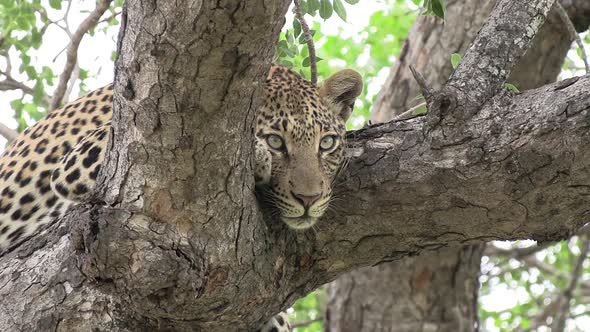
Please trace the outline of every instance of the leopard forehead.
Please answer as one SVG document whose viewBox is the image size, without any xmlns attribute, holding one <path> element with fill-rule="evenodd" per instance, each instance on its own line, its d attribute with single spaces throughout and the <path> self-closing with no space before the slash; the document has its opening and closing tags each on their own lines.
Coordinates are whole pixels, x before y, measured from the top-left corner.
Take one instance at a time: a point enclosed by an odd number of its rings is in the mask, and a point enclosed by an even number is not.
<svg viewBox="0 0 590 332">
<path fill-rule="evenodd" d="M 298 144 L 312 144 L 316 135 L 325 132 L 332 132 L 343 135 L 345 131 L 345 121 L 329 109 L 329 105 L 319 94 L 318 87 L 303 78 L 295 72 L 282 66 L 273 66 L 266 82 L 263 104 L 257 114 L 257 134 L 261 134 L 265 129 L 288 134 L 288 139 Z"/>
</svg>

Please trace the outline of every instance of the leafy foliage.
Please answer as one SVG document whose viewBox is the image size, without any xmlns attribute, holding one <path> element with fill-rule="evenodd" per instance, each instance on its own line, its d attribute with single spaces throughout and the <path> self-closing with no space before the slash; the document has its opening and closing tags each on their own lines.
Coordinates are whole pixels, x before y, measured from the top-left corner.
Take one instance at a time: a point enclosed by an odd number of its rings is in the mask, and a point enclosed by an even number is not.
<svg viewBox="0 0 590 332">
<path fill-rule="evenodd" d="M 11 101 L 10 105 L 14 112 L 14 117 L 18 124 L 18 131 L 24 130 L 27 126 L 26 118 L 36 121 L 43 117 L 47 111 L 49 96 L 47 92 L 56 82 L 57 74 L 53 72 L 56 68 L 35 65 L 32 60 L 31 54 L 33 50 L 39 50 L 44 40 L 47 29 L 54 25 L 66 31 L 67 27 L 66 22 L 68 18 L 69 4 L 65 9 L 61 0 L 50 0 L 46 3 L 39 0 L 0 0 L 0 56 L 7 65 L 0 69 L 0 76 L 10 77 L 14 76 L 20 78 L 22 84 L 30 89 L 19 98 Z M 111 18 L 105 21 L 101 26 L 102 31 L 117 26 L 116 13 L 120 11 L 123 0 L 116 0 L 109 11 Z M 83 68 L 79 77 L 81 87 L 88 76 L 84 74 Z M 15 60 L 19 61 L 16 71 L 10 67 Z M 64 49 L 67 45 L 68 39 L 64 37 Z"/>
<path fill-rule="evenodd" d="M 44 111 L 39 109 L 44 105 L 43 98 L 46 84 L 53 84 L 54 75 L 50 67 L 37 68 L 31 63 L 30 49 L 39 49 L 46 31 L 49 24 L 45 10 L 40 0 L 26 1 L 2 0 L 0 4 L 0 55 L 6 55 L 11 48 L 16 51 L 20 59 L 19 73 L 26 75 L 27 79 L 32 82 L 32 100 L 26 102 L 22 99 L 13 100 L 10 104 L 15 112 L 15 118 L 18 122 L 20 131 L 25 129 L 27 125 L 23 118 L 23 112 L 27 113 L 34 119 L 38 119 L 44 115 Z M 57 6 L 53 0 L 53 5 Z"/>
<path fill-rule="evenodd" d="M 515 258 L 510 257 L 524 248 L 535 248 L 531 241 L 521 241 L 510 244 L 504 243 L 494 244 L 503 248 L 509 253 L 513 250 L 513 254 L 485 256 L 482 262 L 482 268 L 479 315 L 485 331 L 514 331 L 521 330 L 550 331 L 542 325 L 550 324 L 555 318 L 555 314 L 559 311 L 556 305 L 558 299 L 569 285 L 573 276 L 574 267 L 580 258 L 580 249 L 582 242 L 581 237 L 574 237 L 569 240 L 556 243 L 545 248 L 541 247 L 537 250 L 531 250 L 531 254 Z M 575 289 L 572 299 L 570 317 L 567 322 L 567 331 L 586 331 L 590 318 L 590 303 L 588 299 L 590 295 L 590 265 L 586 258 L 578 282 L 580 286 Z M 500 296 L 504 301 L 497 301 Z"/>
<path fill-rule="evenodd" d="M 324 309 L 326 305 L 326 295 L 324 289 L 319 289 L 309 294 L 305 297 L 297 301 L 293 306 L 292 310 L 289 311 L 291 322 L 296 324 L 309 323 L 295 328 L 297 332 L 318 332 L 323 331 L 323 323 L 322 321 Z"/>
</svg>

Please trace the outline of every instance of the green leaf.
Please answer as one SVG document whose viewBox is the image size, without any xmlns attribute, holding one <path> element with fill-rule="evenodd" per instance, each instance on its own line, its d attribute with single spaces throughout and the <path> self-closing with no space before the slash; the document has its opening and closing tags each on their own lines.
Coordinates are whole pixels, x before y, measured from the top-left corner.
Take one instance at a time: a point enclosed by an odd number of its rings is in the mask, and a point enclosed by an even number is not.
<svg viewBox="0 0 590 332">
<path fill-rule="evenodd" d="M 352 5 L 356 4 L 361 0 L 345 0 L 346 2 Z"/>
<path fill-rule="evenodd" d="M 306 57 L 304 58 L 302 63 L 303 67 L 310 67 L 310 58 L 308 57 Z"/>
<path fill-rule="evenodd" d="M 415 111 L 414 109 L 413 115 L 417 115 L 426 114 L 428 111 L 426 104 L 421 104 Z"/>
<path fill-rule="evenodd" d="M 293 58 L 296 54 L 295 50 L 292 48 L 287 48 L 283 50 L 286 55 L 291 58 Z M 295 48 L 296 50 L 296 47 Z"/>
<path fill-rule="evenodd" d="M 308 7 L 306 0 L 300 0 L 300 4 L 302 13 L 304 15 L 307 13 Z"/>
<path fill-rule="evenodd" d="M 296 19 L 294 19 L 293 24 L 294 37 L 297 38 L 301 34 L 302 30 L 302 28 L 300 22 Z"/>
<path fill-rule="evenodd" d="M 346 10 L 343 5 L 341 1 L 342 0 L 333 0 L 333 4 L 334 10 L 342 20 L 346 22 Z"/>
<path fill-rule="evenodd" d="M 282 58 L 279 62 L 280 64 L 285 66 L 289 68 L 293 68 L 293 63 L 291 61 L 283 59 Z"/>
<path fill-rule="evenodd" d="M 53 85 L 53 80 L 54 76 L 53 72 L 51 68 L 43 65 L 41 74 L 45 80 L 49 85 Z"/>
<path fill-rule="evenodd" d="M 36 29 L 34 29 L 31 34 L 31 45 L 34 49 L 38 49 L 41 45 L 42 41 L 42 34 Z"/>
<path fill-rule="evenodd" d="M 332 13 L 333 13 L 333 9 L 332 5 L 329 0 L 320 0 L 320 7 L 319 9 L 320 17 L 326 20 L 331 17 Z"/>
<path fill-rule="evenodd" d="M 308 47 L 307 45 L 304 45 L 301 50 L 300 55 L 303 57 L 309 56 L 309 52 Z"/>
<path fill-rule="evenodd" d="M 89 76 L 89 72 L 88 70 L 80 69 L 79 72 L 79 78 L 80 80 L 84 80 L 88 78 Z"/>
<path fill-rule="evenodd" d="M 451 62 L 453 69 L 456 69 L 460 63 L 462 59 L 462 58 L 461 54 L 457 53 L 453 53 L 451 56 Z"/>
<path fill-rule="evenodd" d="M 10 103 L 11 108 L 16 112 L 18 112 L 22 111 L 23 106 L 24 106 L 21 99 L 14 99 L 16 100 L 12 100 Z"/>
<path fill-rule="evenodd" d="M 514 85 L 510 83 L 505 83 L 504 85 L 507 90 L 512 92 L 519 93 L 520 93 L 519 89 Z"/>
<path fill-rule="evenodd" d="M 34 67 L 30 66 L 26 66 L 25 69 L 26 75 L 27 73 L 28 78 L 32 80 L 37 79 L 37 73 Z"/>
<path fill-rule="evenodd" d="M 60 10 L 61 8 L 61 0 L 49 0 L 50 6 L 54 9 Z"/>
<path fill-rule="evenodd" d="M 38 104 L 42 103 L 43 97 L 45 96 L 44 91 L 44 85 L 41 80 L 38 80 L 34 87 L 33 100 L 36 104 Z"/>
<path fill-rule="evenodd" d="M 445 4 L 444 0 L 430 0 L 430 8 L 427 9 L 436 16 L 444 20 L 445 16 Z"/>
<path fill-rule="evenodd" d="M 286 39 L 289 45 L 293 45 L 294 44 L 294 40 L 293 35 L 292 35 L 290 30 L 289 29 L 286 33 Z"/>
<path fill-rule="evenodd" d="M 315 15 L 315 12 L 320 9 L 320 0 L 308 0 L 307 4 L 308 8 L 308 13 L 312 15 Z"/>
<path fill-rule="evenodd" d="M 30 25 L 30 21 L 25 18 L 25 17 L 20 16 L 16 18 L 17 25 L 20 30 L 28 30 L 28 29 Z"/>
</svg>

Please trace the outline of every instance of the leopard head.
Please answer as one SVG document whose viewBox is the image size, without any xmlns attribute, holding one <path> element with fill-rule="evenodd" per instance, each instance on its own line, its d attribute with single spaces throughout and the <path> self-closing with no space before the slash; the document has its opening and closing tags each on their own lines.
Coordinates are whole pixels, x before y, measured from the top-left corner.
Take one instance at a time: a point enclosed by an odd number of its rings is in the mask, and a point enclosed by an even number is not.
<svg viewBox="0 0 590 332">
<path fill-rule="evenodd" d="M 305 229 L 314 225 L 327 209 L 332 195 L 332 184 L 335 176 L 344 159 L 346 123 L 352 112 L 355 99 L 359 96 L 362 90 L 362 77 L 354 70 L 346 69 L 335 73 L 317 87 L 292 70 L 281 66 L 272 66 L 266 82 L 263 105 L 257 113 L 255 132 L 256 158 L 255 173 L 257 186 L 263 193 L 262 198 L 277 210 L 281 219 L 290 227 L 296 229 Z"/>
</svg>

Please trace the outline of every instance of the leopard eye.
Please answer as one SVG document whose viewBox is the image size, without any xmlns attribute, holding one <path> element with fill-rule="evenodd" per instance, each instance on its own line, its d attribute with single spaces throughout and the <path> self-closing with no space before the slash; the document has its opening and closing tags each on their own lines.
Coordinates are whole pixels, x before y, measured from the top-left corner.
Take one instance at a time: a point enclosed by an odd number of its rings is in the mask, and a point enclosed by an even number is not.
<svg viewBox="0 0 590 332">
<path fill-rule="evenodd" d="M 283 139 L 279 136 L 275 134 L 271 134 L 267 136 L 266 140 L 268 145 L 272 148 L 276 150 L 283 150 L 284 148 L 284 143 Z"/>
<path fill-rule="evenodd" d="M 336 143 L 336 137 L 332 135 L 328 135 L 328 136 L 323 137 L 321 141 L 320 142 L 320 150 L 325 151 L 331 150 L 335 145 Z"/>
</svg>

